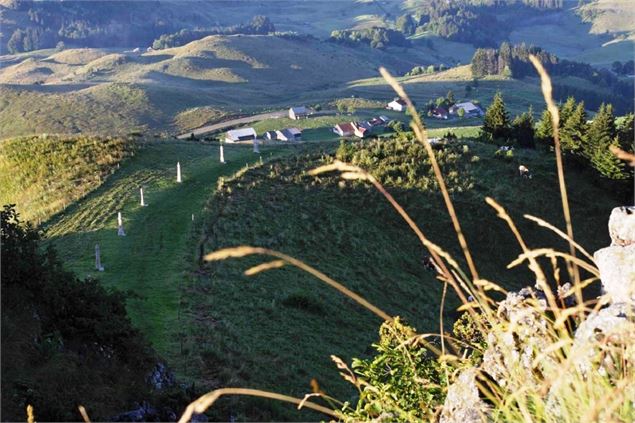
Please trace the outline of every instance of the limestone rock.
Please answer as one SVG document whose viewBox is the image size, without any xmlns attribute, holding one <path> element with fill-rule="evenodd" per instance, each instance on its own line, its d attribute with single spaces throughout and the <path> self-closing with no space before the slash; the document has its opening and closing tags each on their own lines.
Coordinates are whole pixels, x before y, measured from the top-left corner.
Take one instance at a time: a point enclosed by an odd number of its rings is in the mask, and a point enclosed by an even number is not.
<svg viewBox="0 0 635 423">
<path fill-rule="evenodd" d="M 595 262 L 600 272 L 600 276 L 604 292 L 609 296 L 613 302 L 628 302 L 635 303 L 635 243 L 624 247 L 620 246 L 612 246 L 596 251 L 594 255 Z"/>
<path fill-rule="evenodd" d="M 612 210 L 609 220 L 609 232 L 613 246 L 627 246 L 635 243 L 635 206 L 631 206 L 629 207 L 619 207 Z"/>
<path fill-rule="evenodd" d="M 523 384 L 531 384 L 536 383 L 532 363 L 537 351 L 543 351 L 548 345 L 548 324 L 541 313 L 546 307 L 546 302 L 542 293 L 531 288 L 526 288 L 517 293 L 509 293 L 505 299 L 499 303 L 498 314 L 508 324 L 499 330 L 489 332 L 487 338 L 488 347 L 484 354 L 482 368 L 487 373 L 500 385 L 512 390 L 520 387 L 510 385 L 511 380 L 508 376 L 509 369 L 524 370 L 527 376 L 523 379 Z M 549 359 L 545 357 L 544 365 L 548 364 Z M 518 382 L 519 377 L 513 378 Z"/>
<path fill-rule="evenodd" d="M 595 313 L 591 313 L 577 328 L 570 356 L 575 357 L 575 363 L 579 370 L 585 374 L 591 371 L 595 370 L 604 375 L 620 364 L 612 362 L 612 354 L 603 353 L 607 348 L 611 348 L 616 345 L 623 346 L 622 353 L 627 362 L 635 363 L 635 307 L 627 304 L 613 304 Z"/>
<path fill-rule="evenodd" d="M 463 371 L 452 385 L 448 388 L 448 392 L 445 401 L 439 423 L 478 423 L 485 422 L 490 407 L 481 400 L 476 382 L 477 368 L 470 368 Z"/>
</svg>

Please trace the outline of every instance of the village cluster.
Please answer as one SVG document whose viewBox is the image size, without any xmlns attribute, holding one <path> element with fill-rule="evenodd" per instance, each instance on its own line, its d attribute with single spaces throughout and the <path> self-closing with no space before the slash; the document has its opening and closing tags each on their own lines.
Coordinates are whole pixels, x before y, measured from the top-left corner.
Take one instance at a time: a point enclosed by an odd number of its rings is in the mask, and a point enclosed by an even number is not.
<svg viewBox="0 0 635 423">
<path fill-rule="evenodd" d="M 259 137 L 254 127 L 247 127 L 227 131 L 224 138 L 225 143 L 235 143 L 250 142 L 257 143 L 261 140 L 268 141 L 302 141 L 302 129 L 295 127 L 266 131 Z M 340 137 L 354 137 L 363 138 L 383 132 L 390 120 L 387 116 L 381 115 L 365 121 L 348 121 L 339 123 L 332 127 L 332 131 Z M 464 102 L 449 105 L 446 109 L 443 104 L 429 108 L 429 115 L 434 118 L 446 120 L 455 117 L 478 117 L 483 116 L 483 109 L 471 102 Z M 304 106 L 292 107 L 288 110 L 288 117 L 293 120 L 306 119 L 312 114 L 311 110 Z M 406 103 L 397 97 L 386 105 L 387 111 L 406 112 Z"/>
</svg>

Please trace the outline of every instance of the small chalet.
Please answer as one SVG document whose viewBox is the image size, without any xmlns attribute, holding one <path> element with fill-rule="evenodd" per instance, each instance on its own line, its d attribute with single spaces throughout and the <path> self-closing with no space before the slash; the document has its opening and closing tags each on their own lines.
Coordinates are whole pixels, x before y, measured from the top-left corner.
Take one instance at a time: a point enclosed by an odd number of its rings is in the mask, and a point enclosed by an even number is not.
<svg viewBox="0 0 635 423">
<path fill-rule="evenodd" d="M 297 128 L 287 128 L 285 129 L 276 131 L 276 138 L 281 141 L 301 141 L 301 135 L 302 131 Z"/>
<path fill-rule="evenodd" d="M 354 129 L 354 135 L 360 138 L 363 138 L 371 133 L 372 129 L 372 127 L 369 122 L 352 122 L 352 125 Z"/>
<path fill-rule="evenodd" d="M 257 134 L 253 128 L 249 127 L 250 128 L 244 128 L 233 130 L 231 130 L 226 133 L 225 142 L 229 143 L 233 143 L 241 141 L 252 141 L 257 138 Z"/>
<path fill-rule="evenodd" d="M 463 109 L 466 117 L 470 117 L 481 116 L 484 114 L 481 108 L 471 102 L 466 102 L 462 103 L 458 103 L 454 105 L 450 108 L 450 114 L 458 114 L 459 109 Z"/>
<path fill-rule="evenodd" d="M 439 119 L 443 119 L 447 120 L 449 116 L 449 114 L 448 110 L 443 107 L 437 107 L 432 110 L 432 117 Z"/>
<path fill-rule="evenodd" d="M 386 109 L 402 112 L 406 110 L 406 103 L 402 99 L 398 98 L 396 99 L 395 99 L 391 102 L 387 104 Z"/>
<path fill-rule="evenodd" d="M 308 118 L 309 114 L 308 110 L 305 106 L 301 106 L 299 107 L 291 107 L 289 110 L 289 118 L 295 120 L 303 119 L 304 118 Z"/>
<path fill-rule="evenodd" d="M 348 122 L 346 123 L 342 123 L 338 124 L 333 128 L 333 132 L 337 134 L 342 137 L 347 137 L 353 135 L 355 132 L 355 127 L 353 123 L 352 122 Z"/>
<path fill-rule="evenodd" d="M 263 134 L 263 138 L 264 138 L 267 140 L 276 140 L 277 138 L 277 136 L 276 131 L 267 131 Z"/>
</svg>

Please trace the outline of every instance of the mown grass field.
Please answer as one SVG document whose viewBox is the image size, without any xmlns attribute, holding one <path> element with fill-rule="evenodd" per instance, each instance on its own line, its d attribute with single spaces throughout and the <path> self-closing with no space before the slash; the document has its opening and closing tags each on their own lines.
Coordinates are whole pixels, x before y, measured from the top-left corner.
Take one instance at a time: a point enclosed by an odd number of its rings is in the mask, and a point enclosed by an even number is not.
<svg viewBox="0 0 635 423">
<path fill-rule="evenodd" d="M 81 277 L 91 276 L 99 278 L 109 288 L 131 292 L 127 310 L 133 322 L 153 344 L 157 351 L 173 363 L 179 349 L 179 336 L 184 323 L 179 313 L 180 291 L 187 279 L 192 262 L 190 246 L 193 227 L 201 217 L 201 209 L 206 200 L 215 191 L 219 177 L 231 175 L 242 167 L 259 159 L 248 147 L 226 147 L 225 156 L 228 162 L 225 166 L 218 162 L 218 145 L 207 145 L 183 142 L 166 142 L 158 141 L 139 146 L 137 153 L 99 188 L 58 215 L 45 226 L 49 242 L 56 246 L 63 261 Z M 101 258 L 106 272 L 96 272 L 94 250 L 96 242 L 101 246 Z M 117 211 L 122 211 L 126 237 L 117 237 Z M 262 148 L 263 159 L 290 151 L 278 148 Z M 177 159 L 182 164 L 183 184 L 175 183 Z M 144 187 L 146 207 L 139 206 L 139 187 Z"/>
<path fill-rule="evenodd" d="M 392 315 L 401 315 L 422 333 L 438 330 L 442 286 L 422 264 L 426 252 L 398 215 L 377 192 L 361 183 L 340 184 L 338 177 L 309 177 L 305 172 L 323 163 L 323 153 L 283 159 L 251 170 L 225 183 L 206 206 L 203 253 L 238 245 L 252 245 L 274 249 L 306 261 Z M 324 391 L 344 401 L 354 398 L 354 390 L 340 378 L 329 356 L 334 353 L 346 361 L 369 354 L 368 347 L 376 338 L 379 319 L 329 287 L 295 268 L 286 267 L 247 278 L 242 271 L 269 260 L 263 256 L 209 263 L 190 279 L 185 296 L 191 318 L 183 352 L 189 379 L 211 382 L 210 386 L 236 386 L 267 389 L 300 397 L 310 392 L 310 380 L 315 377 Z M 467 141 L 438 153 L 452 196 L 481 276 L 510 288 L 524 286 L 533 277 L 524 270 L 506 270 L 506 265 L 522 252 L 508 228 L 483 201 L 486 194 L 498 200 L 512 215 L 530 248 L 544 247 L 567 248 L 560 238 L 522 218 L 525 213 L 537 215 L 563 228 L 554 159 L 542 151 L 517 151 L 512 160 L 494 157 L 495 147 Z M 421 146 L 380 141 L 353 148 L 349 159 L 376 174 L 431 239 L 462 262 L 460 250 Z M 571 205 L 579 242 L 592 251 L 609 243 L 605 228 L 608 212 L 621 202 L 583 170 L 567 168 L 567 174 Z M 245 398 L 226 398 L 210 411 L 214 419 L 227 420 L 230 414 L 240 419 L 310 419 L 309 415 L 295 412 L 288 405 Z M 456 316 L 457 299 L 450 293 L 444 312 L 447 326 Z M 535 178 L 528 180 L 516 176 L 519 162 L 530 168 Z"/>
</svg>

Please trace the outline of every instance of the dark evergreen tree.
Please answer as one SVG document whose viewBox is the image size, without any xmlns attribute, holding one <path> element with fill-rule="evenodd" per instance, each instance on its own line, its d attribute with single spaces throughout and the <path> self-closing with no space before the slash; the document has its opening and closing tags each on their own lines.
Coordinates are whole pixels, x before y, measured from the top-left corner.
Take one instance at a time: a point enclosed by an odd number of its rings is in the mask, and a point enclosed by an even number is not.
<svg viewBox="0 0 635 423">
<path fill-rule="evenodd" d="M 490 107 L 487 108 L 484 118 L 483 125 L 481 129 L 481 138 L 490 142 L 495 141 L 504 142 L 508 140 L 510 136 L 510 121 L 508 112 L 506 109 L 504 101 L 500 92 L 497 92 Z"/>
<path fill-rule="evenodd" d="M 512 49 L 509 43 L 503 42 L 500 46 L 499 50 L 497 72 L 499 74 L 503 74 L 506 68 L 511 71 L 512 65 Z"/>
<path fill-rule="evenodd" d="M 598 146 L 591 157 L 591 164 L 600 174 L 603 177 L 614 180 L 624 180 L 630 177 L 629 173 L 625 169 L 625 164 L 614 155 L 610 150 L 610 146 L 619 146 L 619 139 L 616 137 L 607 144 L 603 144 Z"/>
<path fill-rule="evenodd" d="M 547 145 L 553 145 L 554 142 L 553 137 L 553 126 L 551 114 L 546 108 L 542 114 L 540 120 L 537 125 L 536 130 L 536 139 L 540 142 Z"/>
<path fill-rule="evenodd" d="M 7 48 L 10 54 L 15 54 L 23 51 L 24 42 L 23 42 L 25 34 L 24 30 L 18 29 L 14 31 L 7 44 Z"/>
<path fill-rule="evenodd" d="M 522 148 L 535 148 L 534 135 L 534 126 L 533 111 L 530 106 L 529 111 L 516 116 L 512 123 L 512 128 L 511 133 L 518 146 Z"/>
<path fill-rule="evenodd" d="M 410 14 L 406 14 L 399 17 L 396 21 L 395 26 L 397 30 L 407 35 L 411 35 L 415 32 L 416 28 L 416 24 L 414 20 Z"/>
<path fill-rule="evenodd" d="M 561 147 L 563 151 L 578 154 L 583 150 L 583 143 L 585 142 L 587 134 L 587 117 L 584 105 L 584 102 L 580 102 L 573 111 L 562 124 L 562 127 L 560 133 Z"/>
<path fill-rule="evenodd" d="M 583 145 L 582 153 L 587 159 L 601 161 L 598 157 L 598 154 L 611 154 L 608 150 L 608 146 L 613 143 L 617 135 L 612 105 L 603 103 L 598 111 L 589 127 L 588 132 L 587 140 Z"/>
<path fill-rule="evenodd" d="M 567 98 L 566 102 L 559 107 L 559 127 L 562 127 L 564 122 L 566 122 L 571 115 L 574 111 L 577 105 L 576 101 L 574 97 L 571 96 Z"/>
<path fill-rule="evenodd" d="M 625 116 L 624 116 L 617 128 L 619 143 L 621 149 L 632 152 L 635 148 L 634 144 L 635 142 L 635 128 L 634 115 L 635 114 L 631 113 Z"/>
<path fill-rule="evenodd" d="M 448 105 L 452 105 L 456 103 L 455 99 L 454 94 L 452 90 L 449 90 L 446 96 L 447 103 Z"/>
</svg>

